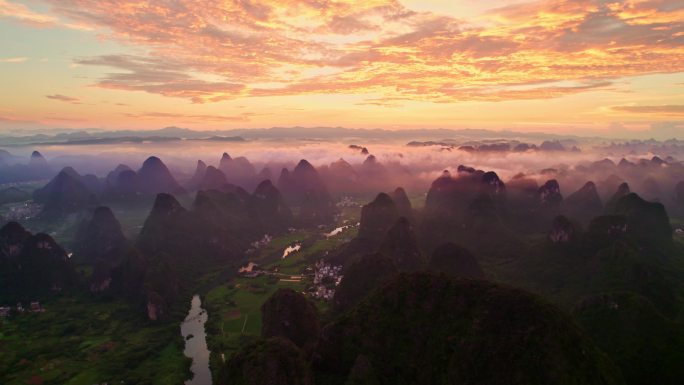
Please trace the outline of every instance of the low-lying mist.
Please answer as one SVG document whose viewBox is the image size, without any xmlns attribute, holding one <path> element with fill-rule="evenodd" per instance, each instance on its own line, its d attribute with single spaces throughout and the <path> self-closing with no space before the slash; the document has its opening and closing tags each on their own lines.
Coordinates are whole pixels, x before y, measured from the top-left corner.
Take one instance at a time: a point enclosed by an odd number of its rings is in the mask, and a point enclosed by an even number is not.
<svg viewBox="0 0 684 385">
<path fill-rule="evenodd" d="M 125 164 L 136 171 L 148 156 L 158 156 L 182 184 L 193 177 L 198 160 L 218 168 L 223 152 L 234 158 L 244 157 L 252 164 L 257 175 L 265 168 L 269 169 L 268 175 L 276 182 L 282 168 L 292 169 L 300 159 L 306 159 L 318 169 L 332 193 L 336 195 L 360 193 L 371 194 L 401 186 L 414 196 L 425 193 L 433 180 L 446 170 L 457 176 L 457 166 L 463 165 L 487 171 L 495 171 L 505 183 L 522 174 L 540 185 L 551 179 L 559 180 L 563 195 L 571 194 L 589 181 L 595 182 L 603 199 L 608 199 L 620 183 L 628 182 L 633 190 L 647 198 L 667 203 L 675 199 L 675 185 L 684 179 L 676 157 L 681 155 L 681 147 L 654 142 L 650 145 L 629 143 L 618 145 L 586 141 L 577 146 L 543 150 L 541 143 L 530 143 L 530 150 L 486 147 L 501 141 L 462 138 L 459 145 L 452 142 L 415 142 L 410 145 L 404 140 L 383 140 L 371 138 L 352 138 L 337 140 L 273 139 L 257 139 L 238 142 L 216 142 L 197 140 L 184 140 L 164 142 L 73 145 L 41 145 L 10 148 L 12 154 L 27 158 L 32 150 L 39 150 L 55 170 L 69 166 L 81 174 L 93 174 L 103 178 L 119 164 Z M 654 156 L 667 161 L 653 163 L 647 168 L 629 167 L 640 162 L 651 161 Z"/>
</svg>

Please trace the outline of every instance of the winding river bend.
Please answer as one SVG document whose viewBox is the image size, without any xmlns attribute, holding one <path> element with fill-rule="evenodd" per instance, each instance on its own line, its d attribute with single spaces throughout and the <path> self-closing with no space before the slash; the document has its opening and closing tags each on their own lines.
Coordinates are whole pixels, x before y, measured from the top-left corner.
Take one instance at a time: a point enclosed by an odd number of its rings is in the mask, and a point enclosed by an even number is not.
<svg viewBox="0 0 684 385">
<path fill-rule="evenodd" d="M 296 243 L 296 244 L 289 246 L 284 250 L 282 257 L 282 259 L 284 259 L 289 255 L 294 252 L 300 251 L 302 246 L 300 243 Z"/>
<path fill-rule="evenodd" d="M 193 374 L 193 378 L 189 380 L 185 381 L 185 385 L 212 385 L 212 378 L 209 363 L 210 352 L 207 345 L 206 340 L 205 324 L 208 318 L 208 314 L 201 306 L 201 300 L 199 295 L 194 295 L 191 302 L 191 307 L 185 319 L 181 325 L 181 335 L 184 337 L 185 343 L 184 355 L 192 359 L 191 370 Z"/>
</svg>

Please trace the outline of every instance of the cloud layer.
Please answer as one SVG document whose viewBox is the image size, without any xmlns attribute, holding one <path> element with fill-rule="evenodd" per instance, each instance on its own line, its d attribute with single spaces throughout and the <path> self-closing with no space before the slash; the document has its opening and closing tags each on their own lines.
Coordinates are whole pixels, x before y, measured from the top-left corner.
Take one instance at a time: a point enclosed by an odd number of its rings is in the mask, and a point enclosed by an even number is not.
<svg viewBox="0 0 684 385">
<path fill-rule="evenodd" d="M 137 46 L 136 54 L 79 58 L 78 63 L 112 69 L 95 84 L 106 89 L 131 90 L 187 99 L 195 103 L 213 102 L 241 97 L 313 94 L 368 94 L 367 104 L 391 106 L 402 100 L 449 102 L 468 100 L 494 101 L 551 98 L 595 90 L 610 89 L 619 77 L 658 73 L 684 72 L 684 3 L 677 0 L 630 0 L 618 2 L 595 0 L 555 0 L 530 2 L 492 10 L 477 20 L 460 20 L 450 16 L 411 10 L 395 0 L 340 1 L 324 0 L 147 1 L 137 0 L 48 0 L 55 15 L 45 20 L 26 8 L 0 0 L 0 9 L 14 9 L 22 12 L 22 19 L 32 22 L 53 22 L 57 19 L 99 30 L 104 37 Z"/>
</svg>

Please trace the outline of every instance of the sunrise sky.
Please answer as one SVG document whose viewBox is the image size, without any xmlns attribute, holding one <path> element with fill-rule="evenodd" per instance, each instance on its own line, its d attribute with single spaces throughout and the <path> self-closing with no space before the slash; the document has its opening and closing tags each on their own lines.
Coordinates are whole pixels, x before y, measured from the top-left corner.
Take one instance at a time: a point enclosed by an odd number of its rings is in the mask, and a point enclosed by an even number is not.
<svg viewBox="0 0 684 385">
<path fill-rule="evenodd" d="M 61 127 L 65 128 L 148 129 L 172 125 L 197 129 L 287 126 L 327 126 L 399 128 L 483 128 L 572 133 L 631 133 L 659 129 L 684 137 L 684 0 L 589 1 L 585 0 L 515 1 L 489 0 L 374 0 L 352 1 L 304 0 L 159 1 L 109 0 L 0 0 L 0 131 Z"/>
</svg>

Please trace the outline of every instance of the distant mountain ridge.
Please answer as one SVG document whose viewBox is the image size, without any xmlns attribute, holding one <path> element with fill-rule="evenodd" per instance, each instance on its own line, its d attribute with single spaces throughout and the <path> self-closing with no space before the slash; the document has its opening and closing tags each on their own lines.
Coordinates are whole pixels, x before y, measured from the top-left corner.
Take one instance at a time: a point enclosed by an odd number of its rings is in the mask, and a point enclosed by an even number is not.
<svg viewBox="0 0 684 385">
<path fill-rule="evenodd" d="M 433 128 L 395 130 L 376 128 L 314 127 L 300 127 L 243 128 L 222 130 L 196 130 L 172 126 L 153 130 L 123 130 L 103 131 L 95 129 L 63 132 L 51 135 L 44 134 L 24 135 L 1 135 L 4 145 L 39 144 L 61 143 L 66 144 L 107 144 L 127 142 L 196 140 L 219 141 L 233 141 L 237 142 L 253 139 L 281 138 L 304 139 L 359 138 L 383 138 L 392 137 L 398 139 L 413 140 L 419 138 L 434 139 L 455 138 L 471 139 L 484 138 L 498 138 L 505 139 L 516 138 L 537 139 L 541 142 L 546 140 L 579 139 L 598 139 L 573 135 L 550 134 L 538 132 L 520 132 L 505 130 Z"/>
</svg>

